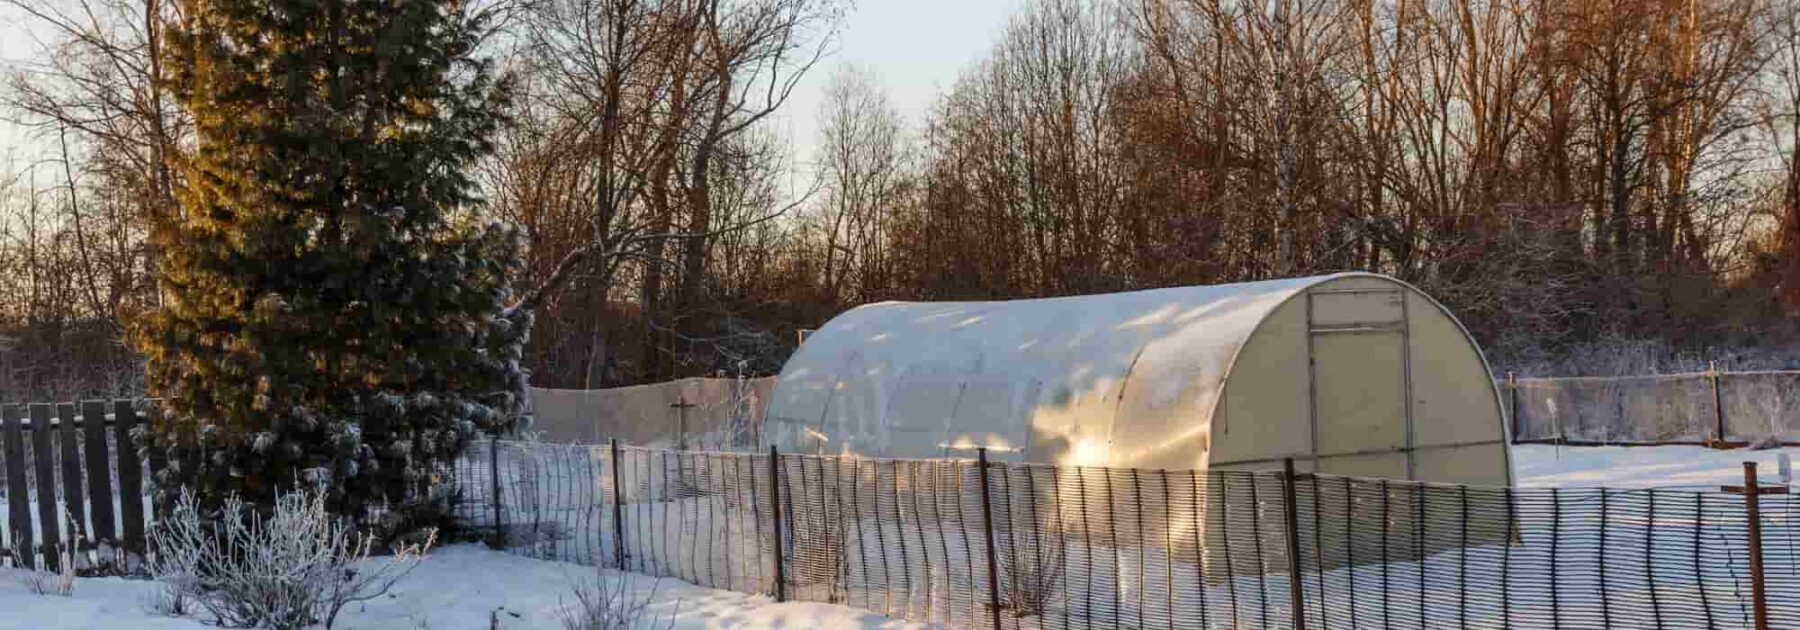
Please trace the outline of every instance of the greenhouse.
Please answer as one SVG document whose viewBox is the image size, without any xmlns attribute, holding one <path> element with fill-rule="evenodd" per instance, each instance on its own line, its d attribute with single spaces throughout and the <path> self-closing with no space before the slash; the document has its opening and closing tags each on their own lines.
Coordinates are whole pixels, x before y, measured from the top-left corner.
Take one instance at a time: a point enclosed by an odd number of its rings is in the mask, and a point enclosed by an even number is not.
<svg viewBox="0 0 1800 630">
<path fill-rule="evenodd" d="M 1350 475 L 1496 485 L 1511 483 L 1504 412 L 1488 366 L 1474 340 L 1444 306 L 1405 282 L 1372 273 L 1342 273 L 1324 276 L 1083 296 L 1013 301 L 868 304 L 840 314 L 805 340 L 785 366 L 769 402 L 765 440 L 787 451 L 879 457 L 970 457 L 976 447 L 987 447 L 994 459 L 1071 465 L 1174 469 L 1263 469 L 1294 457 L 1300 470 Z"/>
</svg>

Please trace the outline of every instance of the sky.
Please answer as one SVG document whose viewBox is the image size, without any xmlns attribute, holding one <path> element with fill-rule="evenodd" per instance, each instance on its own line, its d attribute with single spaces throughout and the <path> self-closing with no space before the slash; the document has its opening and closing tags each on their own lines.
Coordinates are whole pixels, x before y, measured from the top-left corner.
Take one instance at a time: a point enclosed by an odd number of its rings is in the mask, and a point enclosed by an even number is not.
<svg viewBox="0 0 1800 630">
<path fill-rule="evenodd" d="M 804 78 L 774 124 L 793 146 L 797 168 L 810 173 L 811 149 L 817 137 L 823 90 L 832 74 L 846 64 L 856 64 L 871 73 L 900 114 L 915 128 L 920 126 L 939 95 L 949 91 L 960 73 L 980 60 L 990 50 L 1010 17 L 1022 4 L 1022 0 L 855 0 L 827 57 Z M 30 58 L 38 49 L 31 24 L 14 8 L 0 3 L 0 64 L 12 65 Z M 0 120 L 0 146 L 31 147 L 22 131 Z M 0 147 L 0 161 L 7 152 Z"/>
<path fill-rule="evenodd" d="M 950 90 L 961 72 L 975 64 L 991 50 L 1010 17 L 1024 4 L 1021 0 L 861 0 L 847 16 L 832 55 L 803 80 L 787 109 L 785 130 L 801 156 L 809 156 L 811 144 L 817 136 L 824 89 L 831 76 L 845 64 L 855 64 L 869 71 L 902 116 L 915 127 L 922 124 L 938 96 Z"/>
<path fill-rule="evenodd" d="M 17 8 L 6 4 L 0 4 L 0 67 L 9 71 L 17 63 L 27 60 L 37 47 L 32 38 L 33 33 L 26 29 L 27 20 Z M 10 123 L 4 120 L 5 116 L 0 114 L 0 169 L 7 168 L 6 160 L 9 153 L 23 142 L 25 136 Z"/>
</svg>

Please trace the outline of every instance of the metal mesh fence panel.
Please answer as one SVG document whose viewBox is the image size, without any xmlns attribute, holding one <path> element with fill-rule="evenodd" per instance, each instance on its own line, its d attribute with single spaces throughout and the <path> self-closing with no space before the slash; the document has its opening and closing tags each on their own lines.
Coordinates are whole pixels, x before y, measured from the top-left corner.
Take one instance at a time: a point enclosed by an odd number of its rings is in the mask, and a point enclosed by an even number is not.
<svg viewBox="0 0 1800 630">
<path fill-rule="evenodd" d="M 1716 407 L 1710 378 L 1703 375 L 1671 375 L 1665 376 L 1534 379 L 1520 379 L 1510 395 L 1516 396 L 1514 427 L 1516 440 L 1568 440 L 1612 443 L 1698 441 L 1714 435 Z"/>
<path fill-rule="evenodd" d="M 1728 437 L 1735 440 L 1756 440 L 1766 436 L 1788 441 L 1800 440 L 1800 372 L 1782 371 L 1732 372 L 1720 374 L 1718 383 Z"/>
<path fill-rule="evenodd" d="M 1800 371 L 1746 371 L 1612 377 L 1535 378 L 1498 382 L 1507 398 L 1515 441 L 1562 441 L 1612 443 L 1656 443 L 1697 442 L 1720 436 L 1721 425 L 1725 441 L 1749 442 L 1771 438 L 1786 441 L 1800 441 Z"/>
<path fill-rule="evenodd" d="M 1315 475 L 1299 479 L 1301 563 L 1308 620 L 1314 628 L 1433 628 L 1736 628 L 1749 626 L 1749 590 L 1743 498 L 1722 493 L 1651 490 L 1481 488 Z"/>
<path fill-rule="evenodd" d="M 1509 489 L 1278 472 L 1175 471 L 990 463 L 985 478 L 977 462 L 692 452 L 619 447 L 554 445 L 486 440 L 472 443 L 454 469 L 459 521 L 491 534 L 512 553 L 624 569 L 710 587 L 861 607 L 897 618 L 968 627 L 1031 628 L 1438 628 L 1744 628 L 1752 625 L 1751 541 L 1744 495 L 1718 491 L 1571 488 Z M 1800 627 L 1800 507 L 1786 494 L 1759 497 L 1764 579 L 1771 627 Z"/>
</svg>

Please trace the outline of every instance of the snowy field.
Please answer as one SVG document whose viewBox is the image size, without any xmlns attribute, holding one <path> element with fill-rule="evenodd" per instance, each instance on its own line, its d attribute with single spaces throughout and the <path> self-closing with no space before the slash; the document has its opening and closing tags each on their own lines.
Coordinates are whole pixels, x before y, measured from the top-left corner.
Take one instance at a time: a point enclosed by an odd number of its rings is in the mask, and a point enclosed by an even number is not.
<svg viewBox="0 0 1800 630">
<path fill-rule="evenodd" d="M 451 628 L 485 628 L 496 619 L 500 628 L 562 628 L 559 611 L 571 598 L 571 586 L 592 576 L 594 569 L 575 564 L 538 560 L 464 544 L 441 548 L 382 600 L 352 606 L 337 627 L 388 629 Z M 1512 450 L 1519 487 L 1628 487 L 1705 488 L 1741 482 L 1741 462 L 1758 461 L 1766 483 L 1777 481 L 1779 450 L 1716 451 L 1699 447 L 1562 447 L 1526 444 Z M 633 587 L 646 592 L 655 587 L 654 609 L 664 615 L 674 611 L 676 628 L 919 628 L 927 625 L 897 621 L 861 609 L 815 603 L 775 603 L 768 597 L 702 588 L 672 579 L 637 578 Z M 31 595 L 16 578 L 0 570 L 0 629 L 148 628 L 210 628 L 199 620 L 159 617 L 146 611 L 146 602 L 157 586 L 152 582 L 114 578 L 77 580 L 72 597 Z"/>
</svg>

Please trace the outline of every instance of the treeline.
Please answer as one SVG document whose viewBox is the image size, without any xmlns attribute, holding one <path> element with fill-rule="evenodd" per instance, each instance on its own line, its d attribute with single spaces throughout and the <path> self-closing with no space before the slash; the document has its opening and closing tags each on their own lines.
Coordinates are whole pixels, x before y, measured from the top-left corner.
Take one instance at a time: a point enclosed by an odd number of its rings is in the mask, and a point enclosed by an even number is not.
<svg viewBox="0 0 1800 630">
<path fill-rule="evenodd" d="M 538 313 L 528 361 L 537 385 L 593 388 L 700 374 L 775 372 L 802 328 L 814 328 L 845 307 L 886 299 L 978 299 L 1061 295 L 1362 269 L 1393 274 L 1420 285 L 1452 306 L 1500 363 L 1543 364 L 1609 339 L 1657 339 L 1674 353 L 1793 341 L 1789 307 L 1800 298 L 1800 124 L 1800 4 L 1792 0 L 1272 0 L 1034 0 L 1005 26 L 987 57 L 967 69 L 924 119 L 907 119 L 888 101 L 879 76 L 829 57 L 847 7 L 831 0 L 534 0 L 494 5 L 505 29 L 486 44 L 512 73 L 512 120 L 479 173 L 492 213 L 520 227 L 529 265 L 514 286 Z M 152 82 L 160 27 L 184 17 L 164 0 L 88 0 L 75 8 L 18 0 L 50 29 L 52 48 L 11 80 L 6 111 L 39 129 L 56 151 L 49 161 L 19 161 L 0 185 L 0 267 L 0 392 L 53 389 L 105 366 L 134 365 L 115 341 L 120 315 L 156 302 L 139 218 L 174 207 L 165 155 L 188 147 L 187 127 Z M 790 96 L 804 75 L 830 75 L 820 112 L 795 111 Z M 819 138 L 782 138 L 776 119 L 817 115 Z M 81 387 L 129 386 L 119 376 Z"/>
</svg>

